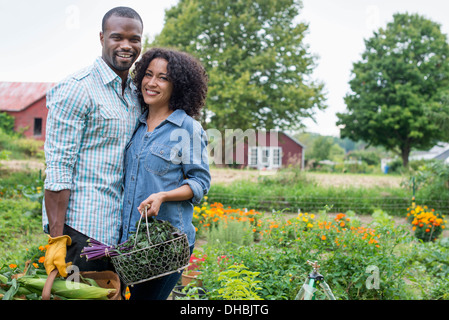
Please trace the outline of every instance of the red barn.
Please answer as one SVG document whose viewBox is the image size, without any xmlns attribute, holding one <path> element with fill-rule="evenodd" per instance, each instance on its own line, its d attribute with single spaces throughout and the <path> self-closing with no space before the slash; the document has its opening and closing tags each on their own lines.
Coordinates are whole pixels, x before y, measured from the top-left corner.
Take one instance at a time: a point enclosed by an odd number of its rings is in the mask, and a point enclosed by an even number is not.
<svg viewBox="0 0 449 320">
<path fill-rule="evenodd" d="M 46 102 L 46 92 L 56 84 L 52 83 L 21 82 L 0 82 L 0 112 L 5 112 L 15 118 L 15 122 L 14 131 L 21 132 L 27 137 L 45 141 L 45 133 L 47 113 Z"/>
<path fill-rule="evenodd" d="M 269 170 L 283 168 L 290 166 L 298 167 L 304 170 L 304 155 L 305 147 L 299 142 L 284 132 L 274 131 L 267 132 L 261 131 L 248 130 L 242 133 L 235 135 L 237 143 L 234 145 L 232 155 L 226 154 L 227 160 L 232 158 L 232 162 L 241 168 L 247 167 L 257 169 L 265 169 Z"/>
</svg>

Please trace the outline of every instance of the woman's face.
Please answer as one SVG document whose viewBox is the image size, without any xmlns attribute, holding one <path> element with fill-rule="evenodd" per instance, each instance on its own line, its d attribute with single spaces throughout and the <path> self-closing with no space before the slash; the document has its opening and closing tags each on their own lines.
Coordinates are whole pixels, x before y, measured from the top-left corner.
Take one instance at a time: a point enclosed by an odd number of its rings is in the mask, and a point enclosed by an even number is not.
<svg viewBox="0 0 449 320">
<path fill-rule="evenodd" d="M 150 63 L 147 69 L 141 85 L 142 95 L 145 103 L 151 107 L 168 107 L 171 95 L 173 90 L 173 86 L 172 82 L 168 79 L 167 74 L 167 67 L 168 63 L 165 59 L 159 58 L 154 58 Z"/>
</svg>

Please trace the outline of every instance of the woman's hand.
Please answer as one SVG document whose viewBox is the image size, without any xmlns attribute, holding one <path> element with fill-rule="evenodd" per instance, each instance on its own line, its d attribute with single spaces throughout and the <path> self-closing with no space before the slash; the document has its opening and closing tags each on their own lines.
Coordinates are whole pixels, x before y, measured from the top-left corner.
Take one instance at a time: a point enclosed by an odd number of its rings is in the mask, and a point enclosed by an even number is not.
<svg viewBox="0 0 449 320">
<path fill-rule="evenodd" d="M 151 195 L 139 205 L 138 210 L 143 217 L 145 217 L 145 208 L 147 205 L 147 217 L 156 216 L 157 216 L 161 205 L 164 201 L 164 194 L 163 192 L 159 192 Z"/>
</svg>

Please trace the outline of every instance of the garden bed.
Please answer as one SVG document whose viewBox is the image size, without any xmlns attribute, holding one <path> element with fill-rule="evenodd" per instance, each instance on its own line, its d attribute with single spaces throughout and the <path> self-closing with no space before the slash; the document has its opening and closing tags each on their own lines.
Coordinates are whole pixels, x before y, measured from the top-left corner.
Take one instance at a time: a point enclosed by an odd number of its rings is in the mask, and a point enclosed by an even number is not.
<svg viewBox="0 0 449 320">
<path fill-rule="evenodd" d="M 275 211 L 270 210 L 260 212 L 251 207 L 227 206 L 206 198 L 200 206 L 195 207 L 194 224 L 198 229 L 195 253 L 207 256 L 201 268 L 203 285 L 207 288 L 207 299 L 244 299 L 234 295 L 240 285 L 251 287 L 251 297 L 265 299 L 293 299 L 310 270 L 306 260 L 318 260 L 337 299 L 449 299 L 449 256 L 448 231 L 444 230 L 438 240 L 424 243 L 417 240 L 413 235 L 412 225 L 406 218 L 407 210 L 397 211 L 395 215 L 390 215 L 380 210 L 364 215 L 349 211 L 320 210 L 307 212 Z M 9 272 L 23 269 L 23 262 L 32 259 L 36 268 L 42 268 L 45 246 L 45 237 L 41 228 L 42 180 L 39 174 L 23 173 L 19 172 L 0 180 L 0 204 L 2 208 L 0 224 L 4 233 L 1 243 L 2 253 L 0 267 Z M 366 288 L 367 268 L 370 264 L 380 268 L 380 290 L 370 290 Z M 258 176 L 253 184 L 261 190 L 279 188 L 280 180 L 265 180 L 268 176 Z M 231 186 L 239 185 L 238 180 L 233 180 Z M 237 179 L 227 175 L 225 179 Z M 238 268 L 230 269 L 235 264 Z"/>
</svg>

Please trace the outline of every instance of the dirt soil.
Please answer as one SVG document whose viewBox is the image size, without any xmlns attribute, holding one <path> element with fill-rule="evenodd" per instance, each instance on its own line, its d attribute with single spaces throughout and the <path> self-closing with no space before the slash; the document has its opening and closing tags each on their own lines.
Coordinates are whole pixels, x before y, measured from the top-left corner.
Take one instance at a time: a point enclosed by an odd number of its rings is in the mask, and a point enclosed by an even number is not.
<svg viewBox="0 0 449 320">
<path fill-rule="evenodd" d="M 403 178 L 396 176 L 389 176 L 387 175 L 383 176 L 348 174 L 337 174 L 315 173 L 307 172 L 306 176 L 324 187 L 328 186 L 347 187 L 354 186 L 359 187 L 400 187 Z M 211 169 L 212 183 L 218 183 L 229 184 L 237 180 L 248 180 L 257 182 L 258 177 L 275 175 L 279 173 L 275 171 L 241 170 L 224 169 Z"/>
<path fill-rule="evenodd" d="M 2 170 L 17 171 L 33 171 L 40 170 L 44 171 L 45 169 L 45 165 L 44 160 L 40 161 L 34 160 L 33 161 L 27 160 L 3 160 L 1 161 L 0 162 L 0 169 Z"/>
</svg>

